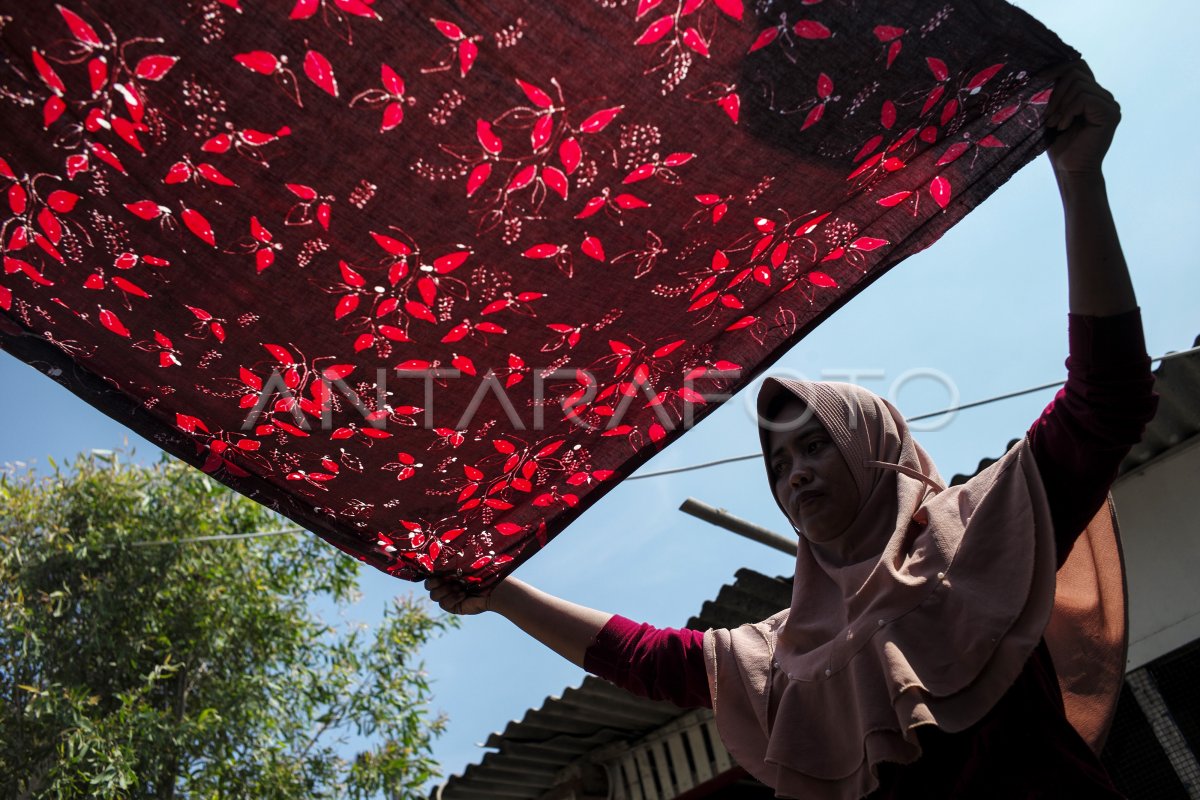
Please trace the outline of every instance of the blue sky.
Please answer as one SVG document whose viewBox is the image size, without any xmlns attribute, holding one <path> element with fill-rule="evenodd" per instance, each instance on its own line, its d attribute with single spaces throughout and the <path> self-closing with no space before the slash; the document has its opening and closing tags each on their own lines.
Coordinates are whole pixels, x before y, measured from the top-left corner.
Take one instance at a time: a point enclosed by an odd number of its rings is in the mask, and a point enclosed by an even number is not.
<svg viewBox="0 0 1200 800">
<path fill-rule="evenodd" d="M 1066 353 L 1066 279 L 1061 206 L 1048 162 L 1042 156 L 930 249 L 904 262 L 831 318 L 776 365 L 774 371 L 820 379 L 855 371 L 876 375 L 858 382 L 884 396 L 909 369 L 932 369 L 947 375 L 967 402 L 1062 378 Z M 1159 0 L 1133 3 L 1108 0 L 1023 0 L 1019 3 L 1084 54 L 1099 80 L 1121 102 L 1124 118 L 1105 165 L 1112 205 L 1141 306 L 1151 355 L 1188 348 L 1200 330 L 1200 268 L 1195 233 L 1200 221 L 1200 161 L 1191 140 L 1200 126 L 1199 3 Z M 769 495 L 758 460 L 624 484 L 612 491 L 519 572 L 518 577 L 569 599 L 658 625 L 679 626 L 743 566 L 771 574 L 790 574 L 789 557 L 700 522 L 676 510 L 689 495 L 782 533 L 787 525 Z M 436 691 L 436 707 L 450 715 L 449 733 L 437 742 L 436 755 L 451 773 L 482 756 L 475 743 L 582 677 L 582 673 L 493 615 L 481 615 L 426 648 L 424 657 Z M 157 458 L 156 449 L 6 353 L 0 357 L 0 462 L 43 462 L 93 448 L 136 447 L 140 459 Z M 999 455 L 1008 441 L 1022 434 L 1054 393 L 1048 391 L 963 412 L 939 430 L 917 434 L 945 476 L 974 469 L 980 458 Z M 642 468 L 644 472 L 753 452 L 758 444 L 750 408 L 757 384 L 744 391 Z M 908 416 L 943 408 L 953 400 L 938 381 L 917 379 L 904 383 L 896 402 Z M 375 620 L 389 597 L 413 588 L 372 570 L 362 578 L 363 600 L 351 612 L 354 619 Z"/>
</svg>

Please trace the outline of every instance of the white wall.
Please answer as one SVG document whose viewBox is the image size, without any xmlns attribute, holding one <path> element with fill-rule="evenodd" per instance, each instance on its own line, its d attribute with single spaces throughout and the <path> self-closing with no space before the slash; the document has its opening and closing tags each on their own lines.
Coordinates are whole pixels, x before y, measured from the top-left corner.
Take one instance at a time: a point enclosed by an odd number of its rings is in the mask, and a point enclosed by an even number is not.
<svg viewBox="0 0 1200 800">
<path fill-rule="evenodd" d="M 1200 637 L 1200 438 L 1196 438 L 1170 451 L 1137 470 L 1121 477 L 1112 490 L 1122 535 L 1128 579 L 1130 643 L 1128 669 L 1133 669 Z"/>
</svg>

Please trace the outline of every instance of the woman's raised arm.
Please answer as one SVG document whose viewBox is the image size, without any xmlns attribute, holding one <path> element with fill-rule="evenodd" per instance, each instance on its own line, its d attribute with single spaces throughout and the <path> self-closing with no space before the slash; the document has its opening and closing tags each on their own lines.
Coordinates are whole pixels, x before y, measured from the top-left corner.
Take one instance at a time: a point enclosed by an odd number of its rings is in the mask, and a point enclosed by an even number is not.
<svg viewBox="0 0 1200 800">
<path fill-rule="evenodd" d="M 578 666 L 584 667 L 584 655 L 613 615 L 570 602 L 541 591 L 510 576 L 500 583 L 486 596 L 468 596 L 460 585 L 436 578 L 425 581 L 430 598 L 450 613 L 471 615 L 490 610 L 504 616 L 528 634 Z"/>
<path fill-rule="evenodd" d="M 1097 84 L 1085 62 L 1078 61 L 1061 68 L 1047 112 L 1047 125 L 1053 137 L 1048 153 L 1060 189 L 1065 215 L 1070 313 L 1092 316 L 1111 316 L 1133 310 L 1138 306 L 1111 212 L 1101 165 L 1121 118 L 1120 107 L 1110 93 Z"/>
</svg>

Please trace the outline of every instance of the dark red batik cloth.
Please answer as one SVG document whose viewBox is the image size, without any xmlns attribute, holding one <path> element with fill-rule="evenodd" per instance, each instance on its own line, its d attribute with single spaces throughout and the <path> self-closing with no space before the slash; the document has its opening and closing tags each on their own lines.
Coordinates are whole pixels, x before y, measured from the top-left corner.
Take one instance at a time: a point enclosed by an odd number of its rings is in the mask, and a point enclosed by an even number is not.
<svg viewBox="0 0 1200 800">
<path fill-rule="evenodd" d="M 0 0 L 0 244 L 0 335 L 3 347 L 159 446 L 312 530 L 350 554 L 405 579 L 457 574 L 486 587 L 530 556 L 617 483 L 786 351 L 831 312 L 905 257 L 929 245 L 1046 146 L 1042 120 L 1050 84 L 1035 74 L 1078 55 L 1027 14 L 998 0 L 887 2 L 696 0 L 495 0 L 484 4 L 437 0 L 183 0 L 173 3 L 65 0 L 61 5 Z M 445 371 L 426 380 L 395 369 Z"/>
<path fill-rule="evenodd" d="M 1045 798 L 1120 798 L 1100 762 L 1066 718 L 1054 665 L 1043 639 L 1013 685 L 989 713 L 965 731 L 950 734 L 931 727 L 917 728 L 923 755 L 909 765 L 885 764 L 872 800 L 895 798 Z M 1080 533 L 1104 502 L 1122 459 L 1141 436 L 1157 407 L 1139 310 L 1109 317 L 1070 315 L 1068 381 L 1028 432 L 1050 505 L 1061 567 Z M 701 630 L 659 629 L 614 615 L 585 654 L 585 668 L 635 693 L 686 707 L 711 707 Z"/>
</svg>

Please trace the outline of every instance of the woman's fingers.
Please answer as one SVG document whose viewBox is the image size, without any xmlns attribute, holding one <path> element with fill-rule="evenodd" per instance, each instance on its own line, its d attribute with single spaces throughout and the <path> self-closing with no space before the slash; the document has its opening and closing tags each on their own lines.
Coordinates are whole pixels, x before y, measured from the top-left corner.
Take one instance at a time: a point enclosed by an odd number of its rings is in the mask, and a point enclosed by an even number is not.
<svg viewBox="0 0 1200 800">
<path fill-rule="evenodd" d="M 489 608 L 488 598 L 483 596 L 471 595 L 463 584 L 452 579 L 436 577 L 430 577 L 424 581 L 424 587 L 429 593 L 430 600 L 438 605 L 445 611 L 457 615 L 481 613 Z"/>
<path fill-rule="evenodd" d="M 1120 120 L 1119 107 L 1111 94 L 1097 83 L 1090 69 L 1085 62 L 1079 61 L 1071 65 L 1057 80 L 1046 113 L 1046 123 L 1048 127 L 1066 130 L 1081 114 L 1089 123 L 1102 124 Z"/>
<path fill-rule="evenodd" d="M 1079 118 L 1083 118 L 1085 122 L 1096 125 L 1113 124 L 1120 121 L 1120 107 L 1111 95 L 1094 87 L 1077 85 L 1064 100 L 1062 107 L 1053 118 L 1047 118 L 1047 125 L 1061 131 L 1066 130 Z"/>
</svg>

